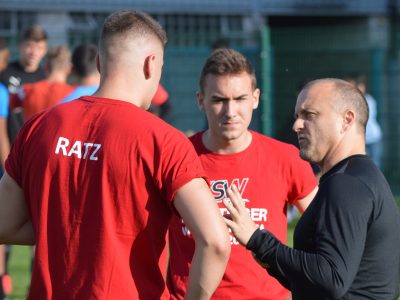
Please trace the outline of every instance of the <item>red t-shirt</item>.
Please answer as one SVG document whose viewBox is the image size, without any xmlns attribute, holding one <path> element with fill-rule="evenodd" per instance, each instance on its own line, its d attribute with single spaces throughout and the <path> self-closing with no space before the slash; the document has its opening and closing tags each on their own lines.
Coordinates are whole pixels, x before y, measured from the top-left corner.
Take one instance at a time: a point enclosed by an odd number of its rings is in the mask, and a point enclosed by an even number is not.
<svg viewBox="0 0 400 300">
<path fill-rule="evenodd" d="M 166 233 L 173 213 L 172 202 L 176 191 L 193 178 L 204 177 L 204 172 L 197 155 L 187 137 L 158 118 L 132 104 L 123 101 L 92 97 L 83 97 L 77 100 L 58 105 L 30 119 L 22 129 L 13 146 L 6 164 L 6 170 L 17 183 L 22 187 L 33 225 L 37 245 L 31 284 L 28 299 L 170 299 L 165 283 L 166 257 Z"/>
<path fill-rule="evenodd" d="M 222 214 L 228 213 L 222 203 L 222 199 L 226 197 L 225 188 L 234 184 L 238 187 L 254 222 L 262 228 L 266 228 L 286 244 L 287 234 L 287 228 L 286 205 L 308 195 L 316 186 L 316 180 L 309 164 L 300 158 L 298 150 L 294 146 L 286 144 L 252 131 L 252 141 L 249 147 L 242 152 L 226 155 L 213 153 L 206 149 L 201 141 L 202 133 L 195 134 L 191 139 L 201 160 L 206 173 L 211 183 L 211 189 L 215 199 L 218 203 Z M 274 278 L 268 275 L 267 271 L 257 264 L 249 251 L 239 244 L 231 234 L 231 255 L 223 278 L 212 299 L 264 299 L 277 300 L 284 299 L 289 296 L 289 292 Z M 169 237 L 170 245 L 170 262 L 167 279 L 168 285 L 173 299 L 183 299 L 188 279 L 188 273 L 194 249 L 194 242 L 186 226 L 179 217 L 174 217 L 171 224 Z"/>
<path fill-rule="evenodd" d="M 21 92 L 18 95 L 18 97 L 24 110 L 24 119 L 27 120 L 35 114 L 40 112 L 58 103 L 71 92 L 75 87 L 63 82 L 51 82 L 47 80 L 43 80 L 35 83 L 30 83 L 23 85 Z"/>
</svg>

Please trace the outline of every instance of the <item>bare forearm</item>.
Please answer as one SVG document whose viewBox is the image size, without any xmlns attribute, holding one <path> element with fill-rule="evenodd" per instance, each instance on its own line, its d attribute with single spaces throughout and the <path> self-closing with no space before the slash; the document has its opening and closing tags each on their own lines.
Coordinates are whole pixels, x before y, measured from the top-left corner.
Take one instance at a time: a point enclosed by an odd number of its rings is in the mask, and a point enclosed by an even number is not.
<svg viewBox="0 0 400 300">
<path fill-rule="evenodd" d="M 6 171 L 0 181 L 0 244 L 34 244 L 35 241 L 32 227 L 27 207 L 25 201 L 23 191 L 13 179 L 12 179 Z"/>
<path fill-rule="evenodd" d="M 6 236 L 1 236 L 0 243 L 1 244 L 25 245 L 33 245 L 35 244 L 35 240 L 34 233 L 32 225 L 30 221 L 28 221 L 25 223 L 18 229 L 13 233 L 9 234 Z"/>
<path fill-rule="evenodd" d="M 199 299 L 210 299 L 210 298 L 217 287 L 224 273 L 228 258 L 225 252 L 221 252 L 210 246 L 205 246 L 203 247 L 199 247 L 195 252 L 192 261 L 189 277 L 189 283 L 185 297 L 186 300 Z"/>
</svg>

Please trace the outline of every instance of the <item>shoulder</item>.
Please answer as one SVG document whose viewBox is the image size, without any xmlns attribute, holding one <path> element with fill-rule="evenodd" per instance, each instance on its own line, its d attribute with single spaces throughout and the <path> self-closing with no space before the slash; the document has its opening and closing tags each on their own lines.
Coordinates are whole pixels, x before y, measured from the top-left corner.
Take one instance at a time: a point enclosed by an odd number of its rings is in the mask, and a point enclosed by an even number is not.
<svg viewBox="0 0 400 300">
<path fill-rule="evenodd" d="M 98 87 L 96 86 L 71 86 L 72 91 L 63 99 L 62 98 L 62 102 L 68 102 L 72 100 L 74 100 L 82 96 L 85 96 L 94 94 Z"/>
<path fill-rule="evenodd" d="M 8 90 L 6 86 L 4 84 L 0 83 L 0 103 L 5 102 L 7 102 L 7 105 L 9 100 L 9 95 Z"/>
<path fill-rule="evenodd" d="M 0 84 L 0 117 L 2 118 L 6 118 L 8 114 L 9 96 L 8 91 L 5 85 L 1 83 Z"/>
<path fill-rule="evenodd" d="M 28 83 L 23 84 L 22 88 L 26 91 L 34 89 L 43 89 L 47 88 L 53 84 L 48 81 L 49 80 L 44 79 L 36 82 Z"/>
<path fill-rule="evenodd" d="M 21 68 L 18 62 L 16 61 L 9 63 L 7 67 L 1 72 L 0 77 L 1 75 L 1 80 L 4 84 L 8 84 L 9 78 L 11 76 L 15 74 L 15 73 L 19 73 L 21 70 Z"/>
<path fill-rule="evenodd" d="M 5 94 L 6 95 L 7 95 L 8 98 L 8 92 L 7 88 L 4 84 L 0 82 L 0 97 L 3 98 Z"/>
<path fill-rule="evenodd" d="M 320 183 L 320 193 L 328 199 L 332 199 L 335 201 L 330 201 L 333 206 L 342 208 L 349 207 L 354 207 L 365 206 L 369 203 L 372 204 L 374 198 L 374 194 L 368 185 L 359 177 L 352 174 L 344 173 L 337 173 L 332 175 L 324 181 Z"/>
<path fill-rule="evenodd" d="M 37 129 L 37 128 L 42 121 L 47 112 L 43 111 L 39 113 L 30 118 L 29 120 L 25 122 L 21 129 L 20 129 L 16 139 L 20 141 L 24 145 L 26 141 L 30 140 L 31 135 L 38 130 Z M 46 127 L 48 130 L 48 127 L 44 126 L 46 132 Z"/>
<path fill-rule="evenodd" d="M 196 147 L 200 145 L 202 145 L 202 136 L 203 132 L 198 132 L 189 137 L 190 142 Z"/>
</svg>

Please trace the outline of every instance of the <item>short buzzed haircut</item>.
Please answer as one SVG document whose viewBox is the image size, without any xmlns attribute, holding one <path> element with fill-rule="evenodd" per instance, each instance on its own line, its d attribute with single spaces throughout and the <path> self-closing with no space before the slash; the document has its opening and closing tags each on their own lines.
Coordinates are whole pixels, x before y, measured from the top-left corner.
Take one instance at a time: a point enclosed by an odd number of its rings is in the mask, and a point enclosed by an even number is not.
<svg viewBox="0 0 400 300">
<path fill-rule="evenodd" d="M 367 102 L 362 92 L 356 87 L 347 81 L 335 78 L 326 78 L 314 80 L 306 84 L 302 91 L 307 91 L 314 85 L 318 83 L 325 82 L 330 82 L 334 84 L 335 100 L 339 101 L 334 104 L 337 109 L 341 111 L 345 110 L 350 108 L 355 111 L 357 116 L 356 121 L 359 126 L 362 130 L 365 135 L 366 125 L 368 121 L 369 115 L 369 111 Z"/>
<path fill-rule="evenodd" d="M 39 42 L 42 41 L 47 41 L 48 39 L 47 33 L 46 32 L 43 27 L 42 27 L 39 25 L 34 25 L 25 29 L 22 33 L 20 37 L 20 42 L 31 41 Z"/>
<path fill-rule="evenodd" d="M 124 10 L 113 13 L 106 18 L 102 29 L 100 43 L 100 47 L 103 51 L 103 48 L 108 39 L 119 35 L 123 35 L 129 32 L 131 34 L 135 37 L 147 37 L 151 36 L 157 39 L 164 48 L 167 41 L 166 33 L 165 32 L 159 23 L 146 13 L 137 11 L 129 10 Z"/>
<path fill-rule="evenodd" d="M 85 77 L 98 72 L 96 64 L 96 58 L 98 51 L 98 47 L 93 44 L 84 44 L 77 46 L 74 50 L 72 57 L 73 70 L 76 75 L 81 78 Z"/>
<path fill-rule="evenodd" d="M 71 62 L 71 53 L 68 47 L 64 46 L 57 46 L 59 47 L 54 47 L 50 48 L 47 54 L 46 61 L 46 65 L 49 71 L 60 70 L 64 69 L 70 66 Z"/>
<path fill-rule="evenodd" d="M 226 48 L 219 48 L 212 52 L 210 56 L 207 59 L 203 67 L 201 72 L 199 86 L 202 93 L 204 92 L 205 84 L 205 77 L 209 74 L 220 76 L 229 75 L 236 75 L 240 74 L 244 72 L 251 76 L 252 89 L 256 89 L 257 84 L 256 81 L 256 77 L 254 69 L 252 65 L 248 59 L 240 53 L 232 49 Z"/>
</svg>

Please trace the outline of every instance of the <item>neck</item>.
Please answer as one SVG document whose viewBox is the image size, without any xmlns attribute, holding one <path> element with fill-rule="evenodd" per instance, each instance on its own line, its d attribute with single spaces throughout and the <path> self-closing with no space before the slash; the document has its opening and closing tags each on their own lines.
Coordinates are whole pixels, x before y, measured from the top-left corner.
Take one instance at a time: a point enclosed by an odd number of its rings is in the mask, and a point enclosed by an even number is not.
<svg viewBox="0 0 400 300">
<path fill-rule="evenodd" d="M 25 72 L 30 73 L 36 72 L 38 70 L 39 66 L 37 65 L 31 65 L 23 64 L 25 63 L 21 61 L 20 63 L 23 68 Z"/>
<path fill-rule="evenodd" d="M 362 155 L 366 155 L 365 146 L 365 138 L 352 137 L 351 139 L 345 139 L 341 141 L 341 143 L 331 149 L 320 164 L 321 170 L 321 175 L 326 173 L 334 166 L 341 161 L 353 155 L 361 154 Z"/>
<path fill-rule="evenodd" d="M 144 95 L 142 92 L 143 90 L 138 85 L 132 86 L 132 80 L 125 78 L 119 78 L 116 76 L 104 76 L 100 82 L 99 88 L 93 96 L 124 101 L 131 103 L 139 107 L 146 109 L 145 104 L 145 100 Z"/>
<path fill-rule="evenodd" d="M 100 74 L 91 74 L 79 80 L 79 85 L 86 86 L 95 86 L 99 85 L 100 79 Z"/>
<path fill-rule="evenodd" d="M 47 78 L 48 81 L 53 82 L 64 82 L 64 84 L 67 80 L 67 76 L 69 76 L 64 72 L 51 72 Z"/>
<path fill-rule="evenodd" d="M 202 137 L 202 141 L 206 148 L 215 153 L 222 154 L 231 154 L 238 153 L 245 150 L 251 143 L 252 139 L 252 134 L 248 130 L 244 133 L 239 138 L 235 139 L 228 139 L 222 138 L 212 133 L 211 129 L 207 129 L 204 133 Z"/>
</svg>

